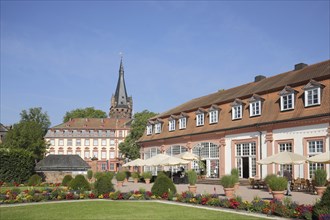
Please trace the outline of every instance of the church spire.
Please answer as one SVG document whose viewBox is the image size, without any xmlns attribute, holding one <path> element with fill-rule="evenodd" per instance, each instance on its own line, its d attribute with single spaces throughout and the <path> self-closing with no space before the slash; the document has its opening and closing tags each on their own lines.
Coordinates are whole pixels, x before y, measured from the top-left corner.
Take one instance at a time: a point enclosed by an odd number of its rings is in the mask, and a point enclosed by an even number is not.
<svg viewBox="0 0 330 220">
<path fill-rule="evenodd" d="M 119 75 L 116 90 L 115 95 L 112 96 L 109 116 L 113 118 L 131 118 L 132 110 L 132 97 L 128 97 L 127 94 L 124 76 L 124 71 L 123 60 L 121 56 L 121 58 L 119 70 Z"/>
</svg>

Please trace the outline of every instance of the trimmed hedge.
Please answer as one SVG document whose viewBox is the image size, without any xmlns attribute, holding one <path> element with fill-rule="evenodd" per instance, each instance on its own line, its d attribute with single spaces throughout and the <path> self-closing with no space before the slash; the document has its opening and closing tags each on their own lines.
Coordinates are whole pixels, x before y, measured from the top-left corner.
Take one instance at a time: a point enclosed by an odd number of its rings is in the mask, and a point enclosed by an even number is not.
<svg viewBox="0 0 330 220">
<path fill-rule="evenodd" d="M 90 184 L 88 182 L 84 176 L 85 175 L 78 175 L 70 182 L 69 186 L 71 189 L 76 190 L 89 191 L 91 188 Z"/>
<path fill-rule="evenodd" d="M 42 177 L 41 177 L 37 174 L 35 174 L 31 176 L 28 181 L 28 186 L 35 186 L 39 185 L 42 181 Z"/>
<path fill-rule="evenodd" d="M 328 215 L 329 215 L 330 211 L 330 185 L 329 185 L 321 198 L 321 200 L 317 202 L 313 208 L 313 219 L 323 219 L 322 217 Z M 325 219 L 327 218 L 323 218 Z"/>
<path fill-rule="evenodd" d="M 94 186 L 96 194 L 100 195 L 103 194 L 113 192 L 115 191 L 113 185 L 109 176 L 105 175 L 103 176 L 102 176 L 95 182 Z"/>
<path fill-rule="evenodd" d="M 0 149 L 0 181 L 9 182 L 17 182 L 21 183 L 24 182 L 29 179 L 29 178 L 34 172 L 34 168 L 35 164 L 34 159 L 32 153 L 22 149 L 7 149 L 4 148 Z"/>
<path fill-rule="evenodd" d="M 168 193 L 170 192 L 173 194 L 177 193 L 176 192 L 176 188 L 171 179 L 164 174 L 163 175 L 159 175 L 156 179 L 156 180 L 153 186 L 152 187 L 151 191 L 154 195 L 158 196 L 162 196 L 164 193 Z"/>
<path fill-rule="evenodd" d="M 70 175 L 65 175 L 62 181 L 62 185 L 64 186 L 68 186 L 72 180 L 74 178 Z"/>
</svg>

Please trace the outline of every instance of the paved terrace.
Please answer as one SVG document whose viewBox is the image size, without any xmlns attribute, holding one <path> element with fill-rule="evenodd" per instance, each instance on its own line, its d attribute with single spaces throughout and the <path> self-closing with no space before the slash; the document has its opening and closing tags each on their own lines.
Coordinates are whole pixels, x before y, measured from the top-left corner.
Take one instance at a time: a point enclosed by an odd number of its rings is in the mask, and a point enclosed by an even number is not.
<svg viewBox="0 0 330 220">
<path fill-rule="evenodd" d="M 253 189 L 249 186 L 240 186 L 236 193 L 238 195 L 242 197 L 243 201 L 252 201 L 254 197 L 258 196 L 259 197 L 266 200 L 272 200 L 272 195 L 265 189 Z M 300 204 L 314 204 L 321 196 L 313 195 L 309 192 L 295 192 L 293 191 L 290 197 L 292 200 Z M 197 193 L 200 194 L 207 194 L 205 193 L 211 194 L 215 193 L 220 194 L 220 198 L 225 198 L 223 187 L 220 185 L 200 184 L 196 184 L 197 188 Z M 116 185 L 116 181 L 114 178 L 113 183 L 116 190 L 120 190 L 122 192 L 128 192 L 132 190 L 138 190 L 141 188 L 143 188 L 150 191 L 154 183 L 147 184 L 143 183 L 139 183 L 135 184 L 131 181 L 124 183 L 124 186 L 118 189 Z M 180 193 L 188 190 L 188 184 L 175 184 L 178 193 Z"/>
</svg>

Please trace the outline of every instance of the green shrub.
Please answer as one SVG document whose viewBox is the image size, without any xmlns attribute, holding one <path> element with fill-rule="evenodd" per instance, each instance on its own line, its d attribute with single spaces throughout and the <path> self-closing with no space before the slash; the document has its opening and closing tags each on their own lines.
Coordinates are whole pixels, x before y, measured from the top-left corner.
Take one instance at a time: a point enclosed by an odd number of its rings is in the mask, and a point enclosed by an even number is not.
<svg viewBox="0 0 330 220">
<path fill-rule="evenodd" d="M 133 179 L 135 179 L 139 178 L 139 173 L 137 172 L 133 172 L 131 175 Z"/>
<path fill-rule="evenodd" d="M 124 171 L 120 171 L 118 172 L 117 172 L 116 176 L 116 180 L 119 181 L 124 181 L 126 177 L 126 173 Z"/>
<path fill-rule="evenodd" d="M 237 168 L 233 168 L 231 171 L 231 176 L 232 174 L 235 178 L 237 183 L 239 180 L 239 172 Z"/>
<path fill-rule="evenodd" d="M 42 178 L 37 174 L 35 174 L 31 176 L 28 181 L 28 186 L 35 186 L 39 185 L 42 181 Z"/>
<path fill-rule="evenodd" d="M 270 174 L 268 175 L 264 178 L 264 182 L 267 184 L 269 184 L 269 181 L 273 178 L 278 176 L 275 174 Z"/>
<path fill-rule="evenodd" d="M 322 169 L 317 169 L 317 171 L 316 169 L 314 173 L 315 177 L 315 186 L 319 187 L 321 186 L 325 186 L 327 182 L 327 175 L 326 170 Z"/>
<path fill-rule="evenodd" d="M 142 177 L 145 179 L 151 179 L 152 178 L 152 174 L 149 170 L 148 172 L 144 172 L 142 173 Z"/>
<path fill-rule="evenodd" d="M 104 172 L 104 175 L 107 176 L 112 180 L 115 175 L 115 172 L 112 171 L 111 171 Z"/>
<path fill-rule="evenodd" d="M 68 186 L 71 181 L 72 181 L 73 177 L 70 175 L 65 175 L 62 181 L 62 186 Z"/>
<path fill-rule="evenodd" d="M 29 178 L 34 172 L 35 162 L 32 153 L 22 149 L 7 149 L 4 148 L 0 149 L 0 180 L 5 182 L 9 182 L 14 181 L 20 183 L 27 181 Z"/>
<path fill-rule="evenodd" d="M 171 193 L 175 194 L 176 192 L 176 188 L 171 179 L 169 178 L 165 175 L 161 175 L 159 176 L 158 176 L 152 187 L 151 191 L 154 195 L 159 196 L 161 196 L 165 193 Z"/>
<path fill-rule="evenodd" d="M 87 177 L 90 182 L 93 176 L 93 171 L 92 170 L 88 170 L 87 173 Z"/>
<path fill-rule="evenodd" d="M 320 216 L 324 214 L 329 214 L 330 212 L 330 185 L 329 185 L 321 198 L 321 200 L 315 204 L 315 206 L 313 208 L 313 217 L 316 219 L 321 219 Z"/>
<path fill-rule="evenodd" d="M 105 174 L 102 172 L 95 172 L 94 174 L 94 178 L 97 180 L 102 176 Z"/>
<path fill-rule="evenodd" d="M 129 171 L 124 171 L 126 175 L 126 177 L 128 180 L 131 175 L 131 172 Z"/>
<path fill-rule="evenodd" d="M 220 180 L 220 184 L 225 188 L 233 188 L 236 182 L 237 182 L 237 178 L 235 176 L 231 175 L 224 175 Z"/>
<path fill-rule="evenodd" d="M 284 177 L 276 177 L 278 176 L 274 177 L 270 179 L 268 184 L 271 190 L 274 191 L 283 191 L 287 189 L 287 184 L 288 182 L 286 178 Z"/>
<path fill-rule="evenodd" d="M 193 170 L 189 170 L 187 173 L 188 177 L 188 181 L 191 186 L 192 184 L 192 186 L 196 184 L 197 180 L 197 173 Z"/>
<path fill-rule="evenodd" d="M 105 175 L 103 176 L 102 176 L 95 182 L 94 186 L 96 194 L 100 195 L 103 194 L 115 191 L 113 185 L 109 176 Z"/>
<path fill-rule="evenodd" d="M 89 191 L 91 188 L 90 184 L 89 184 L 84 175 L 78 175 L 70 182 L 69 187 L 74 190 Z"/>
</svg>

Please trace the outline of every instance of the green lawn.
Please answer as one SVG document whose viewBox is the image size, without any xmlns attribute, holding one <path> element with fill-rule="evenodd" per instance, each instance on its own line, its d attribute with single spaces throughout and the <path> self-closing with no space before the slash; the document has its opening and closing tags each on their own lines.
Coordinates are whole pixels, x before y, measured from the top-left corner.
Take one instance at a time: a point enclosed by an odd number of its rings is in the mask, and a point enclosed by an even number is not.
<svg viewBox="0 0 330 220">
<path fill-rule="evenodd" d="M 111 201 L 82 201 L 84 202 L 61 203 L 54 203 L 31 205 L 15 207 L 0 207 L 0 220 L 13 219 L 17 219 L 21 220 L 28 219 L 62 219 L 114 219 L 123 220 L 130 219 L 134 220 L 141 219 L 163 220 L 168 219 L 174 220 L 201 219 L 209 220 L 230 219 L 262 219 L 248 216 L 234 214 L 216 211 L 214 211 L 168 204 L 164 204 L 155 202 L 133 202 Z"/>
</svg>

